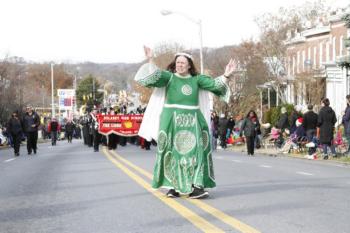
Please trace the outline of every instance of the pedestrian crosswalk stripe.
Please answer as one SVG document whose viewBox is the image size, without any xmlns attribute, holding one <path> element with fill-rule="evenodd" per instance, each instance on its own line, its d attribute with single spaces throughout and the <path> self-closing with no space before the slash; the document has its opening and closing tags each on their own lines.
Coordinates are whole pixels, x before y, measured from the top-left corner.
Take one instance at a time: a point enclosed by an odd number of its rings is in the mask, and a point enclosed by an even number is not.
<svg viewBox="0 0 350 233">
<path fill-rule="evenodd" d="M 186 198 L 185 200 L 186 200 L 200 208 L 228 225 L 243 233 L 259 233 L 261 232 L 252 227 L 244 223 L 233 217 L 228 215 L 212 206 L 200 200 L 196 199 L 190 199 Z M 125 164 L 139 172 L 141 174 L 150 179 L 153 179 L 153 175 L 147 171 L 141 168 L 119 155 L 114 151 L 112 151 L 112 152 L 114 156 Z"/>
</svg>

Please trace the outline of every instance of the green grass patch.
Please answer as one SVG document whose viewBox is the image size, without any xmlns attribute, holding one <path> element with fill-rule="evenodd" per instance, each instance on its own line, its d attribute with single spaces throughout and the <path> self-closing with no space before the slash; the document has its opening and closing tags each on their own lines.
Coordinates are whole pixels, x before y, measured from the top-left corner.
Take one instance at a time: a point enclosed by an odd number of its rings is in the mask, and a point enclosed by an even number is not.
<svg viewBox="0 0 350 233">
<path fill-rule="evenodd" d="M 343 157 L 339 158 L 339 161 L 343 162 L 350 163 L 350 157 Z"/>
</svg>

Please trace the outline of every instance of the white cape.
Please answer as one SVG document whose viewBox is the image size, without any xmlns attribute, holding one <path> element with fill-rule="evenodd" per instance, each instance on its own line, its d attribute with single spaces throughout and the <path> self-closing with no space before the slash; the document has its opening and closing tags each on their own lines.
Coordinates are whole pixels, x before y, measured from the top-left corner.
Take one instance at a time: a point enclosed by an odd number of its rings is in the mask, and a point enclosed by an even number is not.
<svg viewBox="0 0 350 233">
<path fill-rule="evenodd" d="M 155 140 L 156 142 L 158 138 L 158 134 L 160 123 L 160 116 L 162 112 L 165 101 L 165 92 L 166 86 L 161 88 L 155 88 L 151 96 L 145 112 L 143 118 L 142 123 L 139 130 L 138 135 L 144 138 L 148 141 Z M 210 92 L 203 90 L 199 90 L 199 106 L 202 113 L 209 127 L 210 125 L 210 110 L 209 98 Z M 147 63 L 142 65 L 138 71 L 135 76 L 135 81 L 142 80 L 159 69 L 153 63 Z"/>
<path fill-rule="evenodd" d="M 160 88 L 155 88 L 152 94 L 150 99 L 143 117 L 142 123 L 139 130 L 138 134 L 142 137 L 149 141 L 153 139 L 157 142 L 160 122 L 160 116 L 163 109 L 164 104 L 165 100 L 165 87 Z M 207 122 L 208 126 L 210 125 L 210 119 L 209 96 L 209 91 L 199 90 L 199 103 L 200 109 Z"/>
</svg>

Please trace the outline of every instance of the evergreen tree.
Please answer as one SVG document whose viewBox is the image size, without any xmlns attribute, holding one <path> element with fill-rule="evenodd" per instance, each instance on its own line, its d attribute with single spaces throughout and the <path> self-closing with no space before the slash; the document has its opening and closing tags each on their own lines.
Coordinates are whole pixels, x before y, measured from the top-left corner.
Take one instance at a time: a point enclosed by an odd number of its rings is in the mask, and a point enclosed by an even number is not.
<svg viewBox="0 0 350 233">
<path fill-rule="evenodd" d="M 76 95 L 77 102 L 78 106 L 85 105 L 86 103 L 87 108 L 88 108 L 92 109 L 94 105 L 98 105 L 102 102 L 103 98 L 103 93 L 96 91 L 100 88 L 100 84 L 94 76 L 90 75 L 89 75 L 80 82 L 77 88 Z"/>
</svg>

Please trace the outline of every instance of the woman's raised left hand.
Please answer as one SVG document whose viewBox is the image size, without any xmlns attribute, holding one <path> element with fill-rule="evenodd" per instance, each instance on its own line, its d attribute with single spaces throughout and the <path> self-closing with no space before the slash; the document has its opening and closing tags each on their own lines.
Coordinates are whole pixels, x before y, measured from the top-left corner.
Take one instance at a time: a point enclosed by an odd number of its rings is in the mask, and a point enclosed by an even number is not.
<svg viewBox="0 0 350 233">
<path fill-rule="evenodd" d="M 232 72 L 236 71 L 237 67 L 236 61 L 232 59 L 231 58 L 229 62 L 226 66 L 224 74 L 225 77 L 229 77 L 234 73 Z"/>
</svg>

